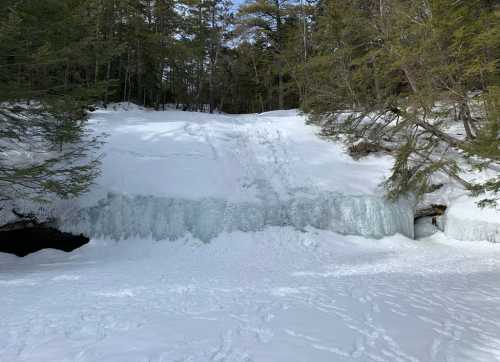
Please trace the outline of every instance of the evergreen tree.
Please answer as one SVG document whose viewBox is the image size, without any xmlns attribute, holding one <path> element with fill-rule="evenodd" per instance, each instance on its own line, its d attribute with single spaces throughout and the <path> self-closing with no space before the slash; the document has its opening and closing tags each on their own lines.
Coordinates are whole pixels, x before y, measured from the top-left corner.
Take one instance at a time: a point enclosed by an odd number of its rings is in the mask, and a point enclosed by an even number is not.
<svg viewBox="0 0 500 362">
<path fill-rule="evenodd" d="M 1 5 L 4 16 L 0 24 L 0 128 L 0 198 L 4 201 L 28 198 L 50 200 L 51 196 L 72 197 L 86 190 L 98 172 L 97 161 L 85 161 L 89 152 L 98 144 L 97 139 L 87 136 L 84 123 L 87 105 L 101 95 L 103 85 L 93 81 L 85 60 L 87 55 L 90 34 L 82 16 L 85 2 L 81 0 L 63 2 L 53 1 L 27 1 Z"/>
<path fill-rule="evenodd" d="M 256 0 L 245 4 L 239 9 L 240 22 L 245 31 L 250 32 L 253 39 L 261 39 L 261 44 L 266 44 L 274 54 L 273 58 L 274 66 L 273 73 L 275 73 L 277 78 L 278 109 L 284 109 L 285 105 L 285 66 L 283 57 L 283 53 L 285 40 L 285 33 L 284 24 L 289 14 L 288 9 L 288 0 Z"/>
<path fill-rule="evenodd" d="M 315 87 L 309 89 L 310 95 L 306 107 L 311 110 L 316 120 L 327 124 L 328 132 L 332 134 L 346 134 L 350 143 L 361 139 L 391 147 L 403 144 L 400 148 L 393 148 L 397 158 L 392 175 L 387 183 L 389 195 L 395 197 L 407 192 L 423 193 L 431 189 L 432 177 L 436 172 L 444 172 L 469 189 L 478 191 L 492 188 L 493 182 L 487 182 L 485 186 L 470 184 L 459 177 L 466 153 L 469 162 L 483 166 L 499 159 L 498 108 L 496 89 L 498 82 L 499 17 L 498 6 L 490 1 L 457 2 L 448 0 L 435 0 L 417 3 L 403 0 L 346 1 L 322 1 L 315 34 L 318 44 L 317 52 L 309 63 Z M 464 137 L 451 134 L 445 129 L 451 118 L 461 122 L 465 133 Z M 355 112 L 346 120 L 340 120 L 337 116 L 347 109 Z"/>
</svg>

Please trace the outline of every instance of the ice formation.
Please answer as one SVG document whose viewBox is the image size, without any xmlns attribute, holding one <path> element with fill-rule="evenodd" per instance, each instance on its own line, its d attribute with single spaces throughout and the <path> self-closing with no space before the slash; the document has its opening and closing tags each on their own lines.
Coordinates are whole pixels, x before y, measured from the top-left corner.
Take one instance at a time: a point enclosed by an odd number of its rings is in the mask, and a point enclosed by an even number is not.
<svg viewBox="0 0 500 362">
<path fill-rule="evenodd" d="M 410 202 L 403 200 L 393 203 L 376 196 L 352 196 L 335 193 L 326 193 L 313 198 L 302 197 L 289 199 L 282 202 L 240 202 L 236 203 L 216 198 L 205 198 L 196 200 L 136 195 L 110 194 L 94 206 L 82 208 L 66 215 L 62 222 L 62 229 L 69 232 L 86 234 L 91 237 L 102 237 L 114 239 L 142 238 L 165 239 L 177 239 L 189 233 L 200 240 L 207 241 L 225 231 L 259 231 L 268 226 L 291 226 L 300 229 L 310 226 L 320 229 L 329 230 L 344 234 L 353 234 L 376 238 L 399 233 L 413 238 L 413 211 Z"/>
<path fill-rule="evenodd" d="M 318 137 L 319 128 L 305 124 L 305 119 L 295 111 L 279 111 L 256 115 L 218 115 L 175 111 L 155 112 L 131 107 L 127 112 L 118 107 L 116 111 L 100 110 L 93 112 L 90 123 L 95 132 L 108 134 L 102 150 L 102 172 L 91 191 L 74 202 L 59 202 L 54 210 L 42 210 L 45 217 L 54 217 L 64 231 L 83 233 L 91 237 L 106 237 L 114 239 L 149 237 L 156 239 L 176 239 L 189 233 L 205 242 L 225 231 L 257 231 L 269 226 L 291 226 L 300 229 L 310 226 L 346 234 L 354 234 L 378 238 L 399 233 L 413 238 L 413 209 L 411 203 L 405 200 L 392 203 L 384 199 L 380 183 L 389 172 L 393 161 L 389 156 L 369 157 L 357 162 L 346 155 L 340 144 Z"/>
</svg>

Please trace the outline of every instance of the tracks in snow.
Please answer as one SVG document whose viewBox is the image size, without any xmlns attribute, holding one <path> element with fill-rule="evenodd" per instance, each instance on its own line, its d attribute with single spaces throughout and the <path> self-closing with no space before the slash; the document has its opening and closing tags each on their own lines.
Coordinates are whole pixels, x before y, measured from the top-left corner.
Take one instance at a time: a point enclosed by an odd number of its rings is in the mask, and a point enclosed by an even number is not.
<svg viewBox="0 0 500 362">
<path fill-rule="evenodd" d="M 496 361 L 499 356 L 500 301 L 499 272 L 480 252 L 461 260 L 456 249 L 418 244 L 408 250 L 399 248 L 397 243 L 369 249 L 334 234 L 315 230 L 299 232 L 284 227 L 257 233 L 235 233 L 206 245 L 190 241 L 170 243 L 123 242 L 121 246 L 99 244 L 82 249 L 69 260 L 67 255 L 46 253 L 34 256 L 24 264 L 2 263 L 0 327 L 0 361 L 76 360 L 81 361 L 223 361 L 228 362 L 275 361 L 380 361 L 423 362 Z M 342 273 L 320 274 L 333 267 L 341 267 Z M 378 262 L 386 263 L 390 268 L 379 270 Z M 454 262 L 462 266 L 462 270 L 455 269 Z"/>
</svg>

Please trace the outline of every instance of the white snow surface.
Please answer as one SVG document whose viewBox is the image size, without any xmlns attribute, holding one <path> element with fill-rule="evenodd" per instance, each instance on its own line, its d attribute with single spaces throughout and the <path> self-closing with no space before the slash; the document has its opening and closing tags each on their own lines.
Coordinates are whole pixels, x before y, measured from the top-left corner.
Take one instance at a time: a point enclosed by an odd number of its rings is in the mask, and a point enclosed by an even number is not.
<svg viewBox="0 0 500 362">
<path fill-rule="evenodd" d="M 297 111 L 277 111 L 256 115 L 212 115 L 204 113 L 173 111 L 157 112 L 137 109 L 130 111 L 114 111 L 98 110 L 92 114 L 92 122 L 97 130 L 109 134 L 104 150 L 103 174 L 98 183 L 103 189 L 116 193 L 136 194 L 192 199 L 208 197 L 227 199 L 231 201 L 254 201 L 268 191 L 276 193 L 282 198 L 291 197 L 298 194 L 325 191 L 356 195 L 375 194 L 380 183 L 392 165 L 391 157 L 372 157 L 360 162 L 355 161 L 345 154 L 338 144 L 322 140 L 317 135 L 319 128 L 305 125 L 305 117 L 299 115 Z"/>
<path fill-rule="evenodd" d="M 289 227 L 271 227 L 258 232 L 242 232 L 222 233 L 207 244 L 188 237 L 173 242 L 144 240 L 108 241 L 98 239 L 70 254 L 46 250 L 21 259 L 0 253 L 0 361 L 247 361 L 292 362 L 377 361 L 486 361 L 500 361 L 500 249 L 493 243 L 462 243 L 449 241 L 441 233 L 424 241 L 414 241 L 401 236 L 372 240 L 309 228 L 302 231 Z"/>
<path fill-rule="evenodd" d="M 467 241 L 482 240 L 492 242 L 500 243 L 500 212 L 497 208 L 489 207 L 479 208 L 476 203 L 482 198 L 475 198 L 463 196 L 452 202 L 450 207 L 447 211 L 445 217 L 445 233 L 449 236 L 456 239 Z"/>
<path fill-rule="evenodd" d="M 453 239 L 464 241 L 486 241 L 500 243 L 500 206 L 480 208 L 477 204 L 484 199 L 495 199 L 496 195 L 489 193 L 482 194 L 476 197 L 470 195 L 470 192 L 464 190 L 462 185 L 456 183 L 456 181 L 447 176 L 442 175 L 435 179 L 435 183 L 441 183 L 445 185 L 433 193 L 427 194 L 421 205 L 438 204 L 448 205 L 446 212 L 441 221 L 438 220 L 439 228 L 443 230 L 447 236 Z M 498 176 L 498 168 L 487 169 L 480 171 L 473 169 L 467 169 L 464 163 L 465 170 L 460 176 L 467 181 L 471 183 L 481 183 Z M 419 234 L 418 230 L 415 234 Z"/>
<path fill-rule="evenodd" d="M 411 201 L 403 200 L 393 203 L 386 201 L 379 186 L 390 169 L 393 160 L 387 156 L 367 158 L 361 161 L 353 161 L 338 144 L 319 138 L 317 127 L 305 125 L 305 118 L 295 110 L 236 116 L 174 111 L 156 112 L 133 107 L 126 111 L 119 107 L 115 110 L 98 110 L 92 114 L 91 125 L 97 133 L 108 134 L 103 150 L 102 174 L 91 191 L 74 204 L 60 206 L 57 218 L 64 230 L 91 236 L 116 239 L 133 238 L 176 239 L 189 233 L 205 242 L 225 231 L 257 231 L 269 226 L 293 226 L 300 229 L 309 226 L 338 232 L 379 238 L 397 233 L 413 237 L 413 207 Z"/>
<path fill-rule="evenodd" d="M 415 242 L 401 234 L 413 235 L 413 210 L 405 200 L 395 205 L 383 201 L 378 184 L 390 169 L 391 159 L 371 157 L 361 161 L 352 161 L 337 144 L 317 138 L 317 128 L 304 125 L 304 119 L 294 111 L 235 117 L 182 112 L 151 112 L 135 107 L 95 112 L 92 119 L 94 130 L 110 134 L 103 155 L 103 173 L 90 193 L 78 200 L 40 211 L 47 216 L 57 216 L 65 229 L 88 232 L 95 237 L 89 244 L 69 254 L 48 249 L 23 258 L 0 253 L 0 362 L 32 361 L 127 362 L 145 361 L 306 362 L 366 361 L 439 362 L 500 361 L 500 245 L 486 242 L 465 243 L 449 239 L 443 232 Z M 378 236 L 379 240 L 344 234 Z"/>
</svg>

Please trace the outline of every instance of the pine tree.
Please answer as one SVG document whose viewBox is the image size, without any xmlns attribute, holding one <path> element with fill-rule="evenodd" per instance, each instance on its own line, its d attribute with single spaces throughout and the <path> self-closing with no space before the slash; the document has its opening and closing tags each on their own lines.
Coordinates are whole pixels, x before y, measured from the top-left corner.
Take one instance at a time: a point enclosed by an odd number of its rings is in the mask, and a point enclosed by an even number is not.
<svg viewBox="0 0 500 362">
<path fill-rule="evenodd" d="M 498 161 L 498 117 L 495 88 L 498 83 L 499 16 L 497 3 L 485 0 L 458 2 L 447 0 L 435 0 L 423 2 L 413 2 L 404 0 L 349 1 L 321 1 L 315 36 L 318 45 L 315 55 L 309 63 L 314 86 L 310 88 L 306 108 L 312 111 L 313 119 L 326 125 L 327 134 L 345 134 L 350 142 L 361 140 L 392 148 L 397 158 L 392 175 L 387 184 L 389 195 L 396 197 L 408 191 L 423 193 L 431 188 L 433 174 L 439 172 L 447 174 L 470 190 L 491 189 L 491 182 L 484 187 L 470 184 L 460 177 L 461 165 L 466 161 L 482 165 Z M 453 119 L 463 124 L 464 137 L 450 134 L 445 127 Z M 337 117 L 347 110 L 351 110 L 351 116 L 346 120 Z M 405 145 L 398 149 L 397 144 Z"/>
<path fill-rule="evenodd" d="M 288 0 L 256 0 L 245 4 L 239 9 L 239 14 L 241 21 L 241 25 L 248 31 L 252 33 L 255 38 L 260 38 L 264 40 L 268 43 L 274 54 L 274 68 L 277 78 L 278 109 L 284 109 L 285 103 L 285 82 L 284 78 L 285 66 L 283 55 L 285 36 L 284 24 L 288 15 Z"/>
<path fill-rule="evenodd" d="M 90 83 L 90 74 L 81 56 L 86 53 L 82 47 L 88 35 L 87 29 L 81 21 L 82 1 L 73 0 L 68 2 L 48 1 L 44 2 L 27 1 L 4 7 L 6 16 L 0 24 L 0 83 L 2 87 L 0 91 L 0 197 L 3 201 L 29 198 L 34 199 L 49 199 L 53 196 L 72 197 L 86 190 L 98 172 L 96 160 L 88 162 L 83 161 L 98 143 L 97 139 L 87 135 L 85 129 L 86 108 L 99 94 L 102 89 L 97 83 Z"/>
</svg>

